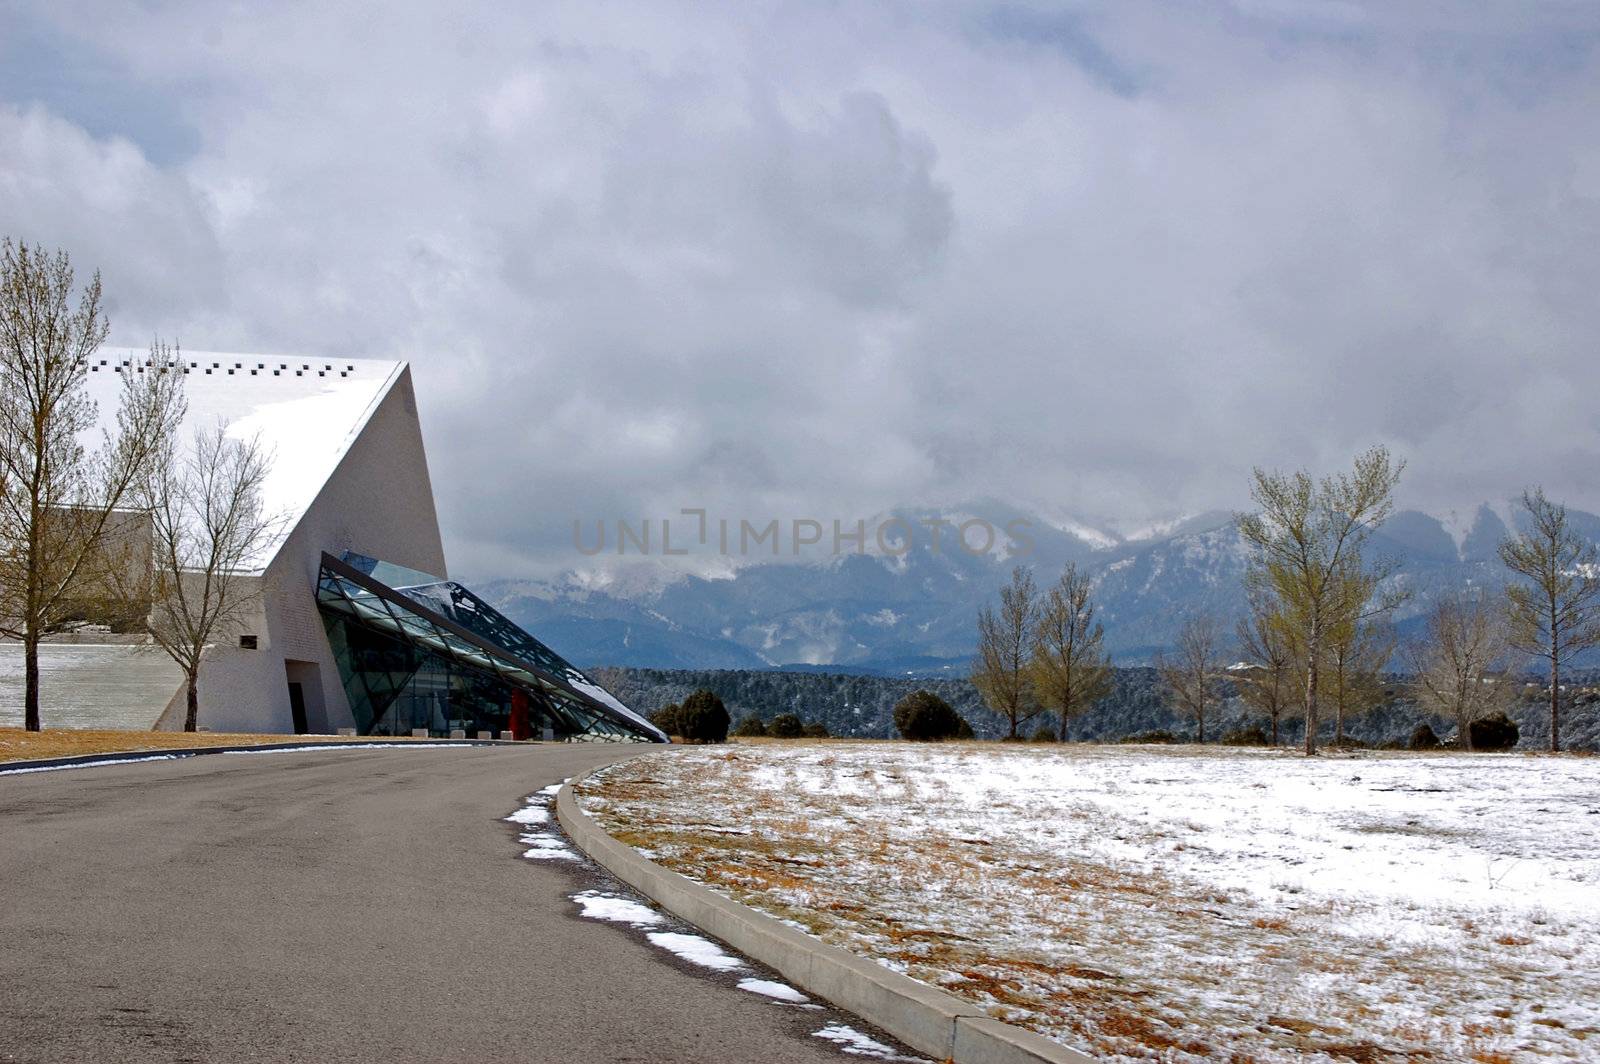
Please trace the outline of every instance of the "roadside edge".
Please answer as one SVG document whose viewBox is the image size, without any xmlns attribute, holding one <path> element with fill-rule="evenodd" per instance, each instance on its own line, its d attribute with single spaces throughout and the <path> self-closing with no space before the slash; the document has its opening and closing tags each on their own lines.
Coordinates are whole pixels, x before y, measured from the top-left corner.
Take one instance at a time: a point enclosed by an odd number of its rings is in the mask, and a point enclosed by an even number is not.
<svg viewBox="0 0 1600 1064">
<path fill-rule="evenodd" d="M 857 1015 L 932 1058 L 957 1064 L 1093 1064 L 1094 1058 L 1032 1032 L 992 1019 L 972 1004 L 836 946 L 829 945 L 659 865 L 613 837 L 581 809 L 572 787 L 597 769 L 564 784 L 556 794 L 556 814 L 564 830 L 584 852 L 618 878 L 673 913 L 777 972 L 803 989 Z"/>
<path fill-rule="evenodd" d="M 522 745 L 494 740 L 451 739 L 409 740 L 359 739 L 354 740 L 319 742 L 297 742 L 242 744 L 202 747 L 156 748 L 143 750 L 114 751 L 49 758 L 0 761 L 0 776 L 21 771 L 35 772 L 50 769 L 64 769 L 130 762 L 168 760 L 215 754 L 276 751 L 283 752 L 347 748 L 453 746 L 483 746 Z"/>
</svg>

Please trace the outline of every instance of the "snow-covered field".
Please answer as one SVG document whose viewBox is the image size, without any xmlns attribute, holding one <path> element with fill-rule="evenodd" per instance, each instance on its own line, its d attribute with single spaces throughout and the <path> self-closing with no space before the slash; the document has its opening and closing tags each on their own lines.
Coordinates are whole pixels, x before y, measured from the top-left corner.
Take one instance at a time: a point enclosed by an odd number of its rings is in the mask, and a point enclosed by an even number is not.
<svg viewBox="0 0 1600 1064">
<path fill-rule="evenodd" d="M 828 742 L 677 749 L 619 764 L 585 787 L 583 804 L 615 833 L 664 863 L 820 936 L 979 1003 L 995 1015 L 1112 1059 L 1180 1061 L 1600 1059 L 1600 758 L 1367 754 L 1309 759 L 1272 751 L 1144 747 L 1057 747 Z"/>
</svg>

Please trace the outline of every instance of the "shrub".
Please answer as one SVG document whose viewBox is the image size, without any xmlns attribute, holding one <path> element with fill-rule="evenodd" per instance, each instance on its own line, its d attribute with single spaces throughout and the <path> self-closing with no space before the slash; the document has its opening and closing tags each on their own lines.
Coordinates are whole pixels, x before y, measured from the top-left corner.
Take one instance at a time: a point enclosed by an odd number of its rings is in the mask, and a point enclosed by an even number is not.
<svg viewBox="0 0 1600 1064">
<path fill-rule="evenodd" d="M 1418 724 L 1413 731 L 1407 747 L 1412 750 L 1428 750 L 1437 749 L 1440 745 L 1440 741 L 1437 735 L 1428 723 L 1424 722 Z"/>
<path fill-rule="evenodd" d="M 957 730 L 954 737 L 958 740 L 971 740 L 975 739 L 975 734 L 968 721 L 959 715 L 956 716 L 957 724 Z"/>
<path fill-rule="evenodd" d="M 1055 742 L 1057 737 L 1055 732 L 1052 726 L 1048 724 L 1041 724 L 1033 733 L 1029 738 L 1029 741 L 1037 743 Z"/>
<path fill-rule="evenodd" d="M 720 743 L 726 740 L 731 721 L 726 708 L 720 697 L 710 690 L 702 688 L 696 691 L 685 700 L 679 712 L 680 735 L 688 742 L 707 743 Z"/>
<path fill-rule="evenodd" d="M 774 717 L 768 727 L 768 733 L 772 738 L 787 739 L 793 739 L 803 737 L 803 726 L 799 717 L 791 713 L 784 713 Z"/>
<path fill-rule="evenodd" d="M 1503 713 L 1495 713 L 1471 722 L 1469 732 L 1473 749 L 1480 751 L 1499 751 L 1508 750 L 1516 746 L 1520 737 L 1520 730 L 1518 724 Z"/>
<path fill-rule="evenodd" d="M 817 739 L 824 739 L 832 737 L 825 723 L 817 721 L 804 725 L 803 733 L 806 738 Z"/>
<path fill-rule="evenodd" d="M 682 735 L 680 718 L 681 708 L 678 704 L 674 703 L 663 707 L 648 717 L 650 723 L 659 728 L 669 736 Z"/>
<path fill-rule="evenodd" d="M 1247 728 L 1240 728 L 1229 731 L 1222 735 L 1220 741 L 1222 745 L 1237 746 L 1268 746 L 1270 741 L 1265 729 L 1258 725 Z"/>
<path fill-rule="evenodd" d="M 742 719 L 732 732 L 735 737 L 747 738 L 766 737 L 769 733 L 767 726 L 758 716 L 751 715 Z"/>
<path fill-rule="evenodd" d="M 1163 729 L 1158 729 L 1126 736 L 1120 739 L 1119 743 L 1132 744 L 1149 744 L 1154 743 L 1167 744 L 1176 743 L 1181 740 L 1171 731 Z"/>
<path fill-rule="evenodd" d="M 918 690 L 902 699 L 894 708 L 894 719 L 896 727 L 903 738 L 920 741 L 941 741 L 957 737 L 965 726 L 970 729 L 946 701 L 929 691 Z"/>
</svg>

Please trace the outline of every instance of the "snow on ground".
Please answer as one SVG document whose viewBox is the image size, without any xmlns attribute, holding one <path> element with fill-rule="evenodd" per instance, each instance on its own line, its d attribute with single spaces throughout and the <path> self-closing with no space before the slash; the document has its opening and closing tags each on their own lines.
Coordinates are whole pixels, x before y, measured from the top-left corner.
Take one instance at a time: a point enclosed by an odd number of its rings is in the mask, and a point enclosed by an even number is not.
<svg viewBox="0 0 1600 1064">
<path fill-rule="evenodd" d="M 809 998 L 794 988 L 780 982 L 755 978 L 742 978 L 737 985 L 738 989 L 787 1003 L 800 1005 L 809 1003 Z"/>
<path fill-rule="evenodd" d="M 637 928 L 655 927 L 665 922 L 665 917 L 646 906 L 630 899 L 594 890 L 587 890 L 570 896 L 572 900 L 578 903 L 585 918 L 622 923 Z"/>
<path fill-rule="evenodd" d="M 564 836 L 551 831 L 527 831 L 519 834 L 519 841 L 529 847 L 522 855 L 525 859 L 536 860 L 581 861 L 580 855 L 568 845 Z M 524 799 L 525 806 L 502 820 L 527 828 L 548 827 L 550 820 L 549 806 L 562 784 L 555 784 L 544 788 Z"/>
<path fill-rule="evenodd" d="M 976 1002 L 993 1014 L 1111 1059 L 1179 1062 L 1600 1059 L 1600 758 L 1376 753 L 1309 759 L 1275 751 L 1145 747 L 1019 747 L 828 742 L 679 749 L 618 764 L 584 787 L 583 805 L 617 835 L 672 867 L 817 935 Z"/>
<path fill-rule="evenodd" d="M 651 932 L 646 936 L 651 943 L 670 952 L 691 963 L 716 971 L 735 971 L 744 969 L 745 965 L 736 958 L 726 953 L 715 943 L 701 936 L 679 932 Z"/>
<path fill-rule="evenodd" d="M 889 1061 L 921 1061 L 922 1058 L 906 1056 L 897 1053 L 890 1047 L 845 1024 L 831 1023 L 813 1033 L 814 1037 L 822 1038 L 833 1043 L 845 1054 Z"/>
</svg>

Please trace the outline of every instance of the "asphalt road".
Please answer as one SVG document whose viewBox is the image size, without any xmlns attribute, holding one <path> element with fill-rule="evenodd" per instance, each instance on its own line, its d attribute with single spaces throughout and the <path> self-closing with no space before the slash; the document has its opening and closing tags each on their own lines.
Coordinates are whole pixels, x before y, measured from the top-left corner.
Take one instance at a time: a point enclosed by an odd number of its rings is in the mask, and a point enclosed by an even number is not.
<svg viewBox="0 0 1600 1064">
<path fill-rule="evenodd" d="M 589 744 L 488 748 L 370 750 L 209 756 L 0 778 L 0 1061 L 313 1061 L 830 1062 L 850 1059 L 812 1033 L 830 1020 L 860 1024 L 839 1013 L 783 1007 L 734 987 L 734 978 L 689 969 L 627 928 L 580 919 L 569 895 L 605 880 L 592 866 L 522 860 L 515 827 L 501 821 L 538 788 L 640 748 Z"/>
</svg>

